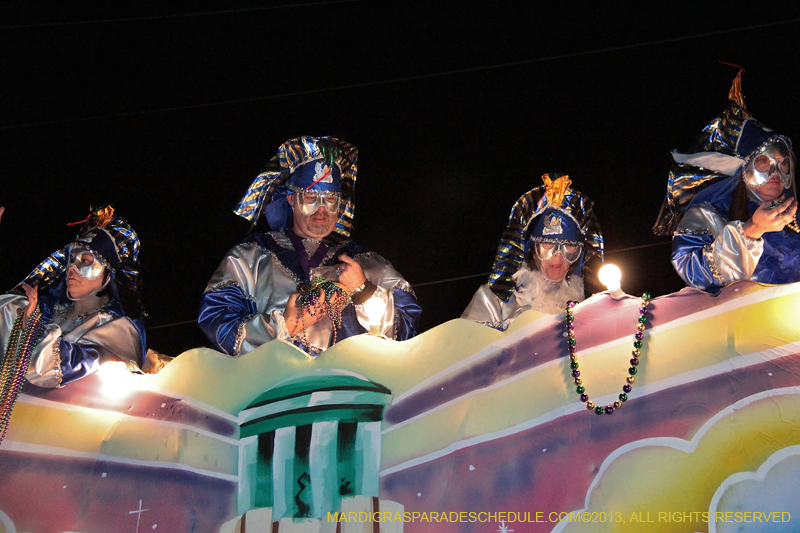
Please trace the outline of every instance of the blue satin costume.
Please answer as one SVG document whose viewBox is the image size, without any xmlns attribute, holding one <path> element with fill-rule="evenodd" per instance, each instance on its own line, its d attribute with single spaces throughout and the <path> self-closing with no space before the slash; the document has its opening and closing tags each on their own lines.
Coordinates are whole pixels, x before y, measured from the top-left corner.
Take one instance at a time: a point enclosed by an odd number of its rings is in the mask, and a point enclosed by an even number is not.
<svg viewBox="0 0 800 533">
<path fill-rule="evenodd" d="M 248 352 L 273 339 L 285 340 L 314 355 L 329 347 L 333 339 L 333 325 L 328 318 L 309 327 L 306 336 L 309 345 L 303 344 L 303 333 L 290 337 L 283 321 L 283 312 L 290 295 L 297 292 L 296 285 L 301 282 L 309 283 L 309 272 L 303 272 L 297 253 L 283 230 L 254 234 L 229 252 L 209 283 L 200 306 L 198 324 L 217 350 L 233 356 Z M 386 305 L 381 322 L 381 333 L 397 340 L 407 340 L 416 335 L 421 309 L 410 286 L 387 260 L 348 239 L 340 244 L 331 244 L 320 266 L 333 266 L 343 264 L 339 258 L 346 253 L 360 264 L 367 279 L 377 286 L 371 298 L 380 298 Z M 349 337 L 368 332 L 368 322 L 362 306 L 351 303 L 343 309 L 341 326 L 336 333 L 337 342 Z M 319 241 L 304 239 L 303 244 L 310 247 L 319 245 Z"/>
<path fill-rule="evenodd" d="M 40 295 L 39 303 L 46 326 L 44 338 L 40 340 L 33 351 L 31 368 L 27 376 L 28 381 L 41 387 L 56 388 L 96 372 L 104 361 L 122 360 L 133 370 L 137 370 L 143 366 L 146 348 L 144 322 L 126 317 L 119 302 L 112 300 L 106 305 L 75 320 L 65 319 L 56 312 L 59 308 L 66 312 L 67 304 L 58 296 L 65 288 L 63 281 L 60 285 L 46 294 Z M 18 310 L 24 310 L 28 302 L 25 297 L 8 294 L 0 297 L 0 339 L 5 347 Z"/>
<path fill-rule="evenodd" d="M 126 300 L 137 317 L 143 315 L 140 297 L 140 282 L 138 258 L 139 248 L 139 237 L 124 220 L 113 214 L 113 208 L 103 208 L 92 215 L 80 230 L 76 241 L 90 249 L 95 256 L 104 260 L 109 279 L 105 289 L 108 294 L 108 303 L 76 317 L 66 317 L 73 304 L 68 297 L 66 280 L 68 269 L 68 247 L 57 250 L 36 267 L 24 281 L 29 285 L 39 285 L 38 302 L 45 328 L 43 336 L 34 347 L 26 379 L 37 386 L 56 388 L 96 372 L 105 361 L 123 361 L 131 371 L 137 371 L 145 365 L 146 339 L 143 320 L 130 317 L 121 303 L 120 290 L 125 290 Z M 5 348 L 19 313 L 27 307 L 28 301 L 19 286 L 7 294 L 0 296 L 0 342 Z M 106 220 L 97 225 L 101 213 L 105 213 Z"/>
<path fill-rule="evenodd" d="M 741 233 L 741 221 L 729 221 L 729 209 L 733 192 L 742 180 L 741 171 L 733 176 L 708 187 L 693 199 L 674 235 L 672 249 L 672 263 L 679 274 L 688 285 L 705 290 L 715 290 L 739 279 L 747 279 L 770 284 L 782 284 L 800 281 L 800 234 L 787 230 L 765 233 L 760 240 L 749 239 Z M 751 215 L 761 203 L 750 196 L 747 209 Z M 791 192 L 787 190 L 786 195 L 791 197 Z"/>
</svg>

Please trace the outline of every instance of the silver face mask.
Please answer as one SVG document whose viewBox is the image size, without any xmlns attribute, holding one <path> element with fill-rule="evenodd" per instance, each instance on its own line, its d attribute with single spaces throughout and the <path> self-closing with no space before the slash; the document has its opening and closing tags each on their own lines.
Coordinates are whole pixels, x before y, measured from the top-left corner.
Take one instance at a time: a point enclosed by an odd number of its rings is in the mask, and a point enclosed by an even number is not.
<svg viewBox="0 0 800 533">
<path fill-rule="evenodd" d="M 574 263 L 580 256 L 583 249 L 583 245 L 571 245 L 560 243 L 535 243 L 534 246 L 537 257 L 542 261 L 548 261 L 554 257 L 557 253 L 561 253 L 565 261 L 570 264 Z"/>
<path fill-rule="evenodd" d="M 744 173 L 744 180 L 751 189 L 765 184 L 771 177 L 778 175 L 784 189 L 790 189 L 794 175 L 794 170 L 789 148 L 784 142 L 779 140 L 769 143 L 748 161 Z"/>
<path fill-rule="evenodd" d="M 103 275 L 105 267 L 90 249 L 80 244 L 74 244 L 69 247 L 68 264 L 68 268 L 74 266 L 78 274 L 85 279 L 93 280 L 98 278 Z"/>
<path fill-rule="evenodd" d="M 310 216 L 317 212 L 319 208 L 324 206 L 329 213 L 334 215 L 338 212 L 340 199 L 339 195 L 333 194 L 325 194 L 314 192 L 294 192 L 296 206 L 298 207 L 303 215 Z"/>
</svg>

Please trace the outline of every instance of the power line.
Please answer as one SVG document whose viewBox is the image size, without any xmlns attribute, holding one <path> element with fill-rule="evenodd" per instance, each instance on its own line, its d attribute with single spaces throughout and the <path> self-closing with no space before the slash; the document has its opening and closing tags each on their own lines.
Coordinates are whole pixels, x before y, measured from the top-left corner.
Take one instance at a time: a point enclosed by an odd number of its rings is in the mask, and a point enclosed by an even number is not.
<svg viewBox="0 0 800 533">
<path fill-rule="evenodd" d="M 662 39 L 598 49 L 553 55 L 544 57 L 489 65 L 444 71 L 433 73 L 402 77 L 321 88 L 236 99 L 147 110 L 64 119 L 0 126 L 0 131 L 19 128 L 71 123 L 138 116 L 161 113 L 199 109 L 257 102 L 299 96 L 303 96 L 343 90 L 362 88 L 436 78 L 533 64 L 620 51 L 722 35 L 790 24 L 800 22 L 800 17 L 784 21 L 768 23 L 680 37 Z"/>
<path fill-rule="evenodd" d="M 476 274 L 446 279 L 428 282 L 424 282 L 415 284 L 412 284 L 412 288 L 416 288 L 424 286 L 428 286 L 438 284 L 469 279 L 478 277 L 487 276 L 491 274 L 489 271 L 484 273 Z"/>
<path fill-rule="evenodd" d="M 197 324 L 197 319 L 192 319 L 194 320 L 190 320 L 172 323 L 162 325 L 147 327 L 146 330 L 153 330 L 166 328 L 180 325 L 193 324 Z"/>
<path fill-rule="evenodd" d="M 627 251 L 646 248 L 668 245 L 672 244 L 672 240 L 668 240 L 661 242 L 635 246 L 617 249 L 612 251 L 605 252 L 605 255 L 610 255 Z"/>
<path fill-rule="evenodd" d="M 44 23 L 20 24 L 16 25 L 0 26 L 0 29 L 22 29 L 85 25 L 127 22 L 135 22 L 166 19 L 171 19 L 229 14 L 234 14 L 303 7 L 308 7 L 332 4 L 359 2 L 364 0 L 330 0 L 326 1 L 321 1 L 302 3 L 289 4 L 276 6 L 265 6 L 250 8 L 241 8 L 222 10 L 146 16 L 109 19 L 101 19 L 82 21 L 76 21 Z"/>
</svg>

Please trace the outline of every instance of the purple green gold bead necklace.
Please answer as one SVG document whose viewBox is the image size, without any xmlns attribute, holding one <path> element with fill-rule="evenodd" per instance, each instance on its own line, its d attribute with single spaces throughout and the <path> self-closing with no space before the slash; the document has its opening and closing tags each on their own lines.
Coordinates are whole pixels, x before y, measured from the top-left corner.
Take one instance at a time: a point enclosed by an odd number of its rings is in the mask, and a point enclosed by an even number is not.
<svg viewBox="0 0 800 533">
<path fill-rule="evenodd" d="M 566 303 L 566 317 L 567 349 L 569 354 L 571 375 L 576 386 L 576 391 L 579 395 L 581 401 L 586 404 L 587 409 L 592 410 L 598 415 L 605 413 L 610 415 L 616 410 L 621 408 L 622 404 L 628 400 L 628 395 L 631 391 L 635 378 L 643 344 L 644 333 L 648 305 L 651 297 L 649 293 L 643 293 L 641 300 L 637 328 L 634 338 L 632 356 L 626 377 L 626 381 L 618 400 L 604 407 L 597 405 L 590 399 L 582 382 L 576 352 L 575 328 L 573 312 L 576 302 L 571 300 Z"/>
</svg>

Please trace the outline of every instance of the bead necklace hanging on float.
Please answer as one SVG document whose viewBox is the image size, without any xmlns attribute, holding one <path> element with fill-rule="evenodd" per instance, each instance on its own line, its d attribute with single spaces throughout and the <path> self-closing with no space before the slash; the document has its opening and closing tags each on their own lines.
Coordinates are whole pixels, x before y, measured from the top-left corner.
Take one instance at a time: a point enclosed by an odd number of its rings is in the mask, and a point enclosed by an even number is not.
<svg viewBox="0 0 800 533">
<path fill-rule="evenodd" d="M 622 392 L 613 404 L 602 407 L 590 400 L 582 380 L 576 353 L 575 327 L 573 309 L 577 302 L 569 301 L 566 305 L 566 322 L 567 344 L 570 362 L 571 375 L 576 386 L 576 391 L 580 396 L 580 400 L 586 404 L 586 408 L 593 411 L 598 415 L 605 413 L 609 415 L 621 407 L 623 402 L 628 401 L 628 393 L 630 393 L 638 371 L 639 359 L 643 342 L 647 311 L 650 299 L 650 293 L 643 293 L 640 304 L 638 322 L 634 336 L 633 349 L 625 385 L 622 388 Z"/>
</svg>

